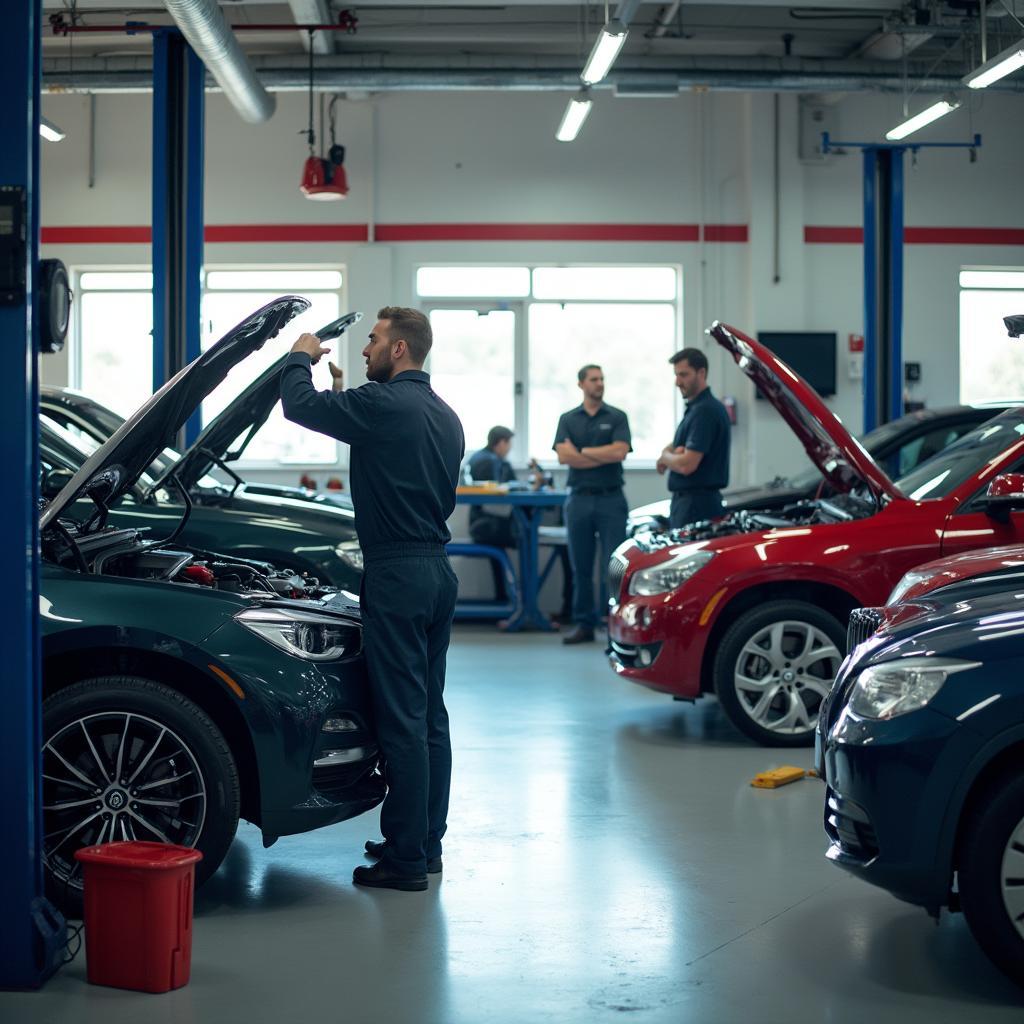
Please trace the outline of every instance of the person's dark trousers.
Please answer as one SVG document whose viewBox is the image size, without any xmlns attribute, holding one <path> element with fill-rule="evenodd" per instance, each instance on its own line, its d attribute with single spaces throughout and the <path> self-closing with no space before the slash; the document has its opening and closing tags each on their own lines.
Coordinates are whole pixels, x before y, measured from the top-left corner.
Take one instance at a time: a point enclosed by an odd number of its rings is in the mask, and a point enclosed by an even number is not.
<svg viewBox="0 0 1024 1024">
<path fill-rule="evenodd" d="M 506 549 L 517 547 L 516 533 L 511 517 L 502 517 L 490 515 L 481 515 L 471 520 L 469 530 L 472 541 L 478 544 Z M 497 562 L 489 559 L 494 585 L 495 601 L 509 601 L 513 596 L 507 592 L 504 570 Z"/>
<path fill-rule="evenodd" d="M 366 556 L 361 592 L 365 652 L 369 674 L 378 743 L 384 759 L 388 791 L 381 810 L 381 831 L 386 844 L 385 861 L 398 872 L 423 875 L 427 860 L 442 856 L 441 840 L 446 830 L 451 770 L 451 751 L 448 716 L 443 698 L 447 652 L 457 592 L 457 579 L 442 548 L 436 545 L 402 545 L 399 552 Z"/>
<path fill-rule="evenodd" d="M 564 505 L 573 577 L 573 617 L 576 624 L 593 629 L 598 621 L 593 582 L 595 554 L 600 560 L 600 570 L 603 579 L 613 550 L 625 540 L 628 509 L 624 493 L 618 488 L 612 491 L 596 493 L 573 491 Z"/>
<path fill-rule="evenodd" d="M 670 512 L 670 529 L 679 529 L 691 523 L 710 519 L 723 515 L 725 510 L 721 492 L 717 490 L 686 490 L 672 493 Z"/>
</svg>

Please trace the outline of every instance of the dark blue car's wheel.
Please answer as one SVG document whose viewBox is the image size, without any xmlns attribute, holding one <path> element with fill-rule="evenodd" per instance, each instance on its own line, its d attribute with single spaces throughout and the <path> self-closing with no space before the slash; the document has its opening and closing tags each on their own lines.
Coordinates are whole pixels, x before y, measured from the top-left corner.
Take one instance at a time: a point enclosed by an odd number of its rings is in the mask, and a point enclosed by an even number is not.
<svg viewBox="0 0 1024 1024">
<path fill-rule="evenodd" d="M 106 842 L 130 840 L 173 843 L 202 850 L 204 857 L 195 870 L 198 884 L 218 867 L 236 831 L 239 809 L 239 785 L 234 761 L 221 733 L 203 710 L 174 690 L 150 680 L 122 676 L 84 680 L 54 694 L 44 703 L 43 786 L 43 854 L 49 889 L 61 905 L 74 912 L 81 903 L 81 866 L 73 856 L 77 849 Z"/>
<path fill-rule="evenodd" d="M 990 788 L 976 804 L 975 809 L 964 825 L 958 876 L 961 905 L 973 935 L 995 964 L 1017 982 L 1024 984 L 1024 777 L 1013 775 Z"/>
</svg>

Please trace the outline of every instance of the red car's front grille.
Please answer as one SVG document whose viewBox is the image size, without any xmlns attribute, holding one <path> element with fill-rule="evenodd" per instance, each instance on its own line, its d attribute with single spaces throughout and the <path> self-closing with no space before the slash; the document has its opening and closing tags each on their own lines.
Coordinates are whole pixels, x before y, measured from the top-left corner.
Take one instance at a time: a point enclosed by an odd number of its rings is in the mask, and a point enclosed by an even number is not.
<svg viewBox="0 0 1024 1024">
<path fill-rule="evenodd" d="M 610 559 L 608 571 L 608 590 L 609 596 L 612 600 L 617 602 L 620 598 L 623 583 L 628 564 L 627 560 L 621 556 L 616 554 Z"/>
</svg>

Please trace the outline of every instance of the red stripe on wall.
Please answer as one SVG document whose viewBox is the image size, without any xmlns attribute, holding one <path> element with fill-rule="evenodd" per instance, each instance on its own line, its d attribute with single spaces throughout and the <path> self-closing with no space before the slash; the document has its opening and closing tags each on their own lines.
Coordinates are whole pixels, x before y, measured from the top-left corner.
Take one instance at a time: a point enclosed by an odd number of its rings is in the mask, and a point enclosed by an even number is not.
<svg viewBox="0 0 1024 1024">
<path fill-rule="evenodd" d="M 706 224 L 703 229 L 705 242 L 737 243 L 746 243 L 749 239 L 748 225 L 743 224 Z"/>
<path fill-rule="evenodd" d="M 368 238 L 368 227 L 360 224 L 325 225 L 319 224 L 267 224 L 263 225 L 207 225 L 204 231 L 204 239 L 208 243 L 254 242 L 259 243 L 282 242 L 366 242 Z M 150 226 L 84 226 L 80 227 L 43 227 L 41 233 L 42 244 L 151 244 L 151 230 Z"/>
<path fill-rule="evenodd" d="M 702 230 L 698 224 L 536 224 L 433 223 L 429 224 L 385 224 L 377 226 L 376 239 L 381 242 L 448 241 L 577 241 L 600 242 L 698 242 Z M 204 235 L 206 243 L 367 242 L 368 226 L 360 224 L 251 224 L 247 225 L 207 225 Z M 42 228 L 42 241 L 46 244 L 150 244 L 152 230 L 147 226 L 82 226 Z M 748 242 L 748 227 L 741 224 L 708 224 L 702 229 L 705 242 Z"/>
<path fill-rule="evenodd" d="M 383 242 L 439 241 L 590 241 L 695 242 L 699 240 L 699 226 L 694 224 L 587 224 L 436 223 L 432 224 L 380 224 L 375 231 L 377 240 Z"/>
<path fill-rule="evenodd" d="M 805 226 L 804 233 L 804 241 L 809 244 L 826 243 L 840 244 L 851 243 L 860 244 L 863 240 L 863 232 L 861 227 L 843 227 Z"/>
<path fill-rule="evenodd" d="M 1009 246 L 1024 245 L 1024 229 L 999 228 L 913 227 L 905 227 L 904 240 L 909 244 L 953 244 L 976 245 L 1004 245 Z"/>
<path fill-rule="evenodd" d="M 84 226 L 82 227 L 42 227 L 41 232 L 41 243 L 46 244 L 117 244 L 121 243 L 146 244 L 151 243 L 151 229 L 147 226 L 112 226 L 108 227 Z"/>
<path fill-rule="evenodd" d="M 1000 228 L 918 227 L 906 227 L 904 233 L 905 244 L 952 245 L 1002 245 L 1009 246 L 1024 245 L 1024 229 Z M 862 244 L 864 231 L 859 227 L 805 226 L 804 239 L 806 243 L 845 244 Z"/>
<path fill-rule="evenodd" d="M 364 224 L 259 224 L 255 225 L 207 225 L 204 232 L 205 242 L 212 243 L 255 242 L 366 242 L 368 238 L 368 227 Z"/>
</svg>

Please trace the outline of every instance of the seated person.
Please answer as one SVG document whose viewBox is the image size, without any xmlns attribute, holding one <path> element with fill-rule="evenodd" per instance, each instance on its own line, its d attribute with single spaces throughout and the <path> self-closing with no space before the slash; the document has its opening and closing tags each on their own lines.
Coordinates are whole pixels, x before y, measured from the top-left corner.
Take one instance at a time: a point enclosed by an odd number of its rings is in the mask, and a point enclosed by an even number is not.
<svg viewBox="0 0 1024 1024">
<path fill-rule="evenodd" d="M 510 450 L 513 433 L 509 428 L 498 425 L 488 431 L 487 446 L 472 455 L 466 464 L 466 476 L 473 481 L 494 481 L 500 483 L 507 483 L 516 479 L 515 472 L 507 459 Z M 501 548 L 511 548 L 516 546 L 515 530 L 507 507 L 471 505 L 469 509 L 469 534 L 474 543 Z M 498 564 L 492 562 L 492 571 L 494 575 L 496 600 L 507 599 L 502 571 Z"/>
</svg>

